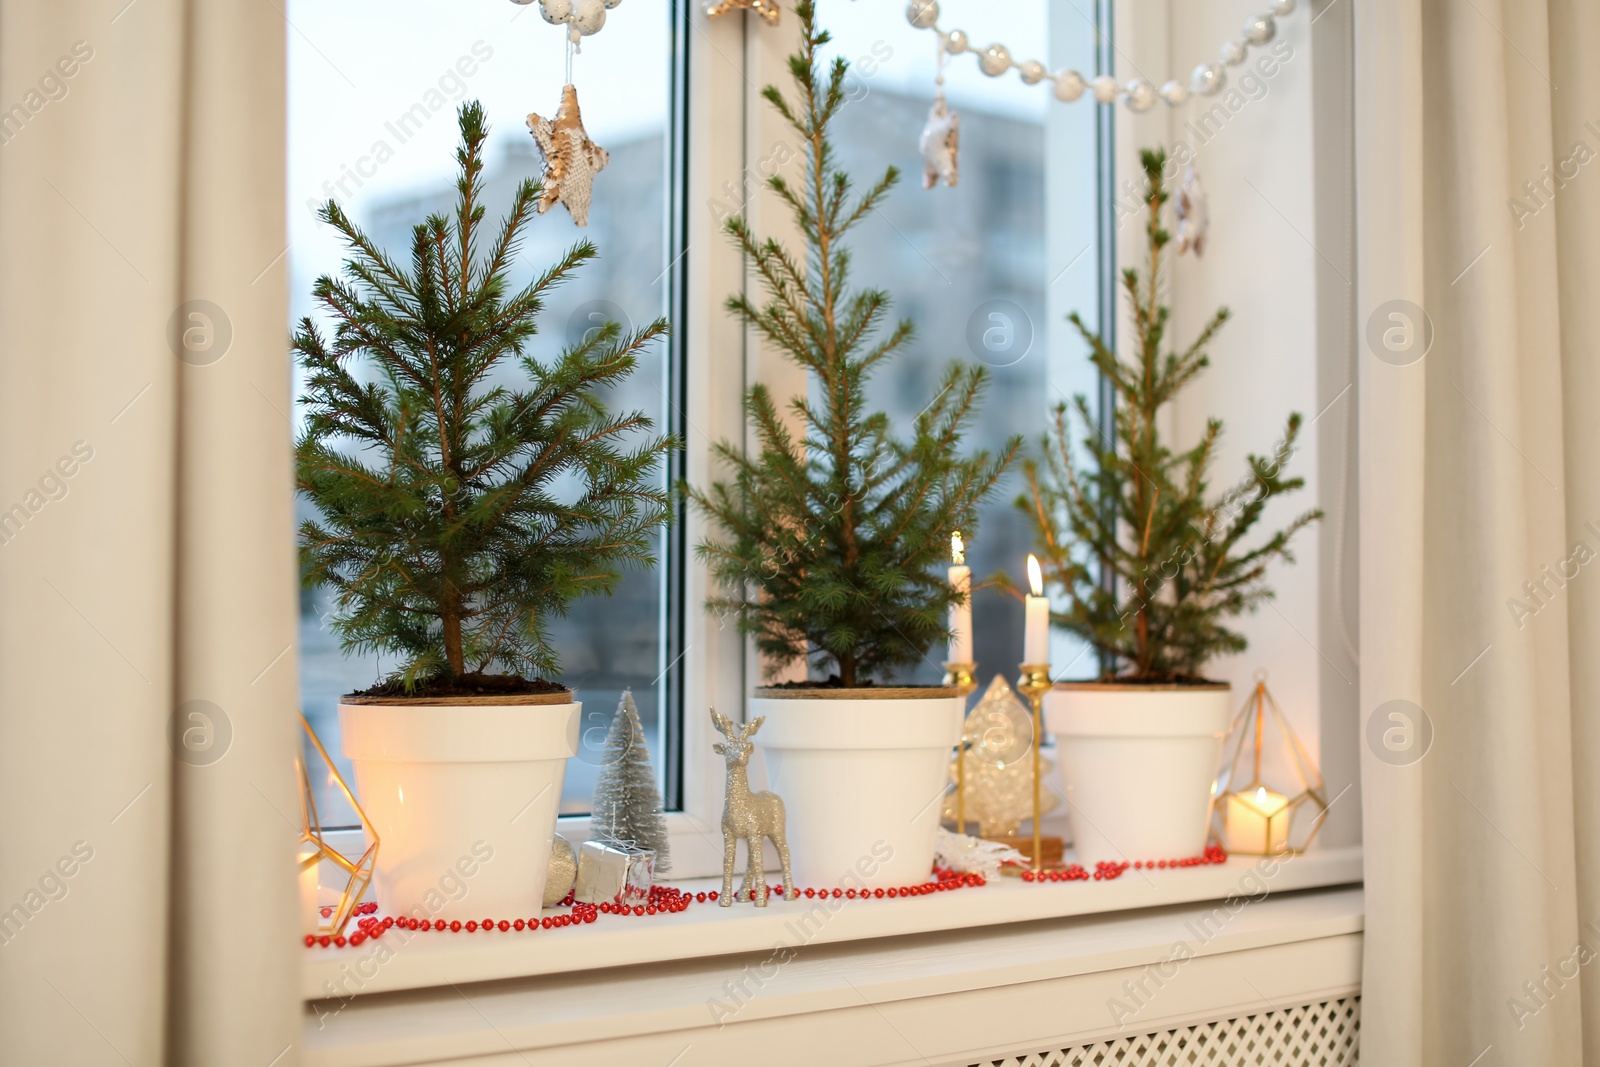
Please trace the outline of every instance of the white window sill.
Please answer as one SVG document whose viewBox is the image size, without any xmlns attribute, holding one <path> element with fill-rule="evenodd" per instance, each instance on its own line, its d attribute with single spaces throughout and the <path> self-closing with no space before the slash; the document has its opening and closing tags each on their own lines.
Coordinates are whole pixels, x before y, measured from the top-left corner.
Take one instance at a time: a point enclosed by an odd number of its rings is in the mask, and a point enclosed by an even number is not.
<svg viewBox="0 0 1600 1067">
<path fill-rule="evenodd" d="M 774 905 L 765 916 L 694 920 L 694 910 L 672 918 L 694 923 L 704 938 L 716 927 L 762 927 L 764 936 L 745 939 L 721 930 L 715 943 L 749 942 L 759 947 L 743 955 L 554 975 L 511 982 L 314 1002 L 306 1007 L 303 1043 L 307 1067 L 384 1067 L 397 1064 L 554 1065 L 825 1063 L 838 1067 L 959 1063 L 1282 1009 L 1348 995 L 1359 990 L 1364 903 L 1360 888 L 1285 892 L 1315 867 L 1280 868 L 1263 900 L 1229 906 L 1213 902 L 830 945 L 810 944 L 786 962 L 773 962 L 773 943 L 793 944 Z M 1153 874 L 1150 886 L 1009 886 L 842 909 L 818 939 L 839 937 L 834 927 L 862 920 L 889 934 L 891 912 L 986 896 L 987 924 L 1013 908 L 1040 909 L 1039 899 L 1111 890 L 1149 898 L 1189 871 Z M 555 946 L 555 936 L 544 943 L 552 958 L 542 970 L 568 972 L 577 955 Z M 1230 893 L 1248 865 L 1204 871 L 1199 877 L 1231 873 Z M 620 938 L 653 940 L 643 919 Z M 1327 871 L 1343 861 L 1325 853 L 1317 862 Z M 591 927 L 570 940 L 593 941 L 600 935 Z"/>
<path fill-rule="evenodd" d="M 803 927 L 797 921 L 820 907 L 818 900 L 771 901 L 769 906 L 696 904 L 683 913 L 636 918 L 605 915 L 584 927 L 505 933 L 410 933 L 396 929 L 358 948 L 309 948 L 304 951 L 300 992 L 305 999 L 344 998 L 387 992 L 769 950 L 775 943 L 818 945 L 1121 911 L 1354 883 L 1362 880 L 1361 849 L 1353 847 L 1321 850 L 1272 862 L 1237 856 L 1220 865 L 1173 870 L 1128 871 L 1114 881 L 1034 884 L 1011 878 L 995 879 L 988 886 L 904 899 L 829 901 L 840 906 Z M 691 879 L 671 883 L 689 891 L 720 889 L 720 879 Z"/>
</svg>

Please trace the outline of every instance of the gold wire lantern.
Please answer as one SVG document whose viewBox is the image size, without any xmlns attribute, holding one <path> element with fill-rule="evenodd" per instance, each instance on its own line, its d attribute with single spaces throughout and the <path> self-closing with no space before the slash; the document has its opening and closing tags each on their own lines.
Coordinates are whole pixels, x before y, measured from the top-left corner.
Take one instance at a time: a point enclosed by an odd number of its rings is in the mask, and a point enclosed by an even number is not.
<svg viewBox="0 0 1600 1067">
<path fill-rule="evenodd" d="M 314 795 L 305 763 L 297 757 L 296 764 L 300 776 L 302 819 L 301 841 L 315 851 L 315 858 L 303 854 L 301 865 L 328 860 L 347 873 L 348 879 L 324 932 L 330 936 L 341 935 L 372 879 L 379 846 L 379 836 L 302 712 L 298 714 L 303 728 L 326 767 L 331 781 L 337 785 L 357 815 L 369 845 L 359 859 L 352 861 L 326 842 L 316 809 Z"/>
<path fill-rule="evenodd" d="M 1233 722 L 1223 751 L 1230 754 L 1214 786 L 1213 831 L 1229 853 L 1245 855 L 1299 854 L 1309 846 L 1322 825 L 1328 809 L 1325 785 L 1316 765 L 1266 687 L 1265 672 L 1257 672 L 1255 686 Z M 1299 782 L 1293 786 L 1278 791 L 1262 780 L 1262 754 L 1269 744 L 1285 752 Z"/>
</svg>

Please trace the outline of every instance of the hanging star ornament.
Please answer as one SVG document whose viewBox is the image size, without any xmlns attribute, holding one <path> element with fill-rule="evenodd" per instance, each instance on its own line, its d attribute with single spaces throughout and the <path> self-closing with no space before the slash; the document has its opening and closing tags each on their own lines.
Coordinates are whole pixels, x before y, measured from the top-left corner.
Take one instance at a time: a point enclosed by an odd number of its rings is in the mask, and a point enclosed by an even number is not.
<svg viewBox="0 0 1600 1067">
<path fill-rule="evenodd" d="M 937 93 L 921 135 L 920 148 L 924 166 L 923 179 L 924 188 L 931 188 L 940 182 L 952 187 L 958 184 L 958 155 L 960 116 L 949 108 L 942 90 Z"/>
<path fill-rule="evenodd" d="M 527 124 L 544 157 L 543 186 L 537 209 L 542 215 L 558 202 L 565 204 L 575 224 L 580 227 L 586 226 L 594 176 L 609 164 L 609 153 L 589 139 L 583 126 L 575 87 L 568 83 L 564 87 L 560 105 L 553 122 L 531 113 L 527 119 Z"/>
<path fill-rule="evenodd" d="M 1191 251 L 1198 257 L 1203 255 L 1209 223 L 1207 195 L 1191 162 L 1186 169 L 1184 180 L 1178 194 L 1175 207 L 1178 222 L 1177 233 L 1177 252 L 1181 254 Z"/>
</svg>

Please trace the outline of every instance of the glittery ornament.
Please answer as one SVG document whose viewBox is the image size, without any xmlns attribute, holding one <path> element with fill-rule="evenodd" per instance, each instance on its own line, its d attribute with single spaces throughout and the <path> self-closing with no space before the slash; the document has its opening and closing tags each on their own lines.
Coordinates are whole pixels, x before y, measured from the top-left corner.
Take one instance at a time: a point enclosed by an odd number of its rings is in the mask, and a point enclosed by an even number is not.
<svg viewBox="0 0 1600 1067">
<path fill-rule="evenodd" d="M 963 728 L 966 745 L 966 816 L 978 823 L 982 837 L 997 837 L 1015 833 L 1023 821 L 1032 817 L 1033 778 L 1032 755 L 1033 734 L 1031 713 L 1003 676 L 996 676 L 973 711 L 967 717 Z M 945 797 L 944 817 L 953 821 L 956 813 L 954 791 Z M 1047 792 L 1042 797 L 1042 811 L 1049 811 L 1059 803 L 1053 793 Z M 953 783 L 959 779 L 955 758 L 950 759 L 949 780 Z M 1044 759 L 1041 771 L 1047 774 L 1053 763 Z"/>
<path fill-rule="evenodd" d="M 575 87 L 568 83 L 564 87 L 560 106 L 552 122 L 532 113 L 528 116 L 527 124 L 544 157 L 545 167 L 542 192 L 538 204 L 539 214 L 545 213 L 559 201 L 567 206 L 575 225 L 586 226 L 594 176 L 609 163 L 609 153 L 589 139 L 583 126 Z"/>
<path fill-rule="evenodd" d="M 1004 73 L 1011 67 L 1012 63 L 1010 52 L 1004 45 L 996 43 L 989 46 L 982 51 L 979 56 L 979 67 L 984 74 L 992 77 L 996 77 Z"/>
<path fill-rule="evenodd" d="M 1219 93 L 1226 83 L 1226 74 L 1224 68 L 1217 64 L 1201 64 L 1194 69 L 1191 78 L 1191 89 L 1196 95 L 1209 96 Z"/>
<path fill-rule="evenodd" d="M 1248 18 L 1243 22 L 1242 33 L 1245 39 L 1249 44 L 1259 46 L 1269 42 L 1276 36 L 1276 24 L 1271 15 L 1256 15 Z"/>
<path fill-rule="evenodd" d="M 578 867 L 578 860 L 571 843 L 559 835 L 554 835 L 542 903 L 545 908 L 554 907 L 573 890 Z"/>
<path fill-rule="evenodd" d="M 958 184 L 958 150 L 960 126 L 960 115 L 948 108 L 942 89 L 937 93 L 920 137 L 920 149 L 923 161 L 923 188 L 931 188 L 940 182 L 952 187 Z"/>
<path fill-rule="evenodd" d="M 753 900 L 757 907 L 766 907 L 768 898 L 762 863 L 762 839 L 771 838 L 781 862 L 783 899 L 792 900 L 799 896 L 794 887 L 786 835 L 786 812 L 782 798 L 770 791 L 753 792 L 748 785 L 747 769 L 754 747 L 750 740 L 764 722 L 764 717 L 758 717 L 744 726 L 735 725 L 712 708 L 710 712 L 715 728 L 726 738 L 727 743 L 713 743 L 713 751 L 724 757 L 727 771 L 725 805 L 721 823 L 724 841 L 724 876 L 719 904 L 724 907 L 731 906 L 735 898 L 731 891 L 738 841 L 746 841 L 747 871 L 737 895 L 739 901 Z"/>
<path fill-rule="evenodd" d="M 1144 112 L 1154 105 L 1158 98 L 1158 94 L 1154 85 L 1144 78 L 1138 78 L 1129 82 L 1126 87 L 1125 102 L 1130 109 L 1136 112 Z"/>
<path fill-rule="evenodd" d="M 775 0 L 708 0 L 703 7 L 707 18 L 716 18 L 734 10 L 748 9 L 760 15 L 769 25 L 778 23 L 780 16 L 780 10 Z"/>
<path fill-rule="evenodd" d="M 938 828 L 935 832 L 935 867 L 976 874 L 991 880 L 999 876 L 1001 865 L 1007 862 L 1023 864 L 1028 861 L 1023 854 L 1008 845 Z"/>
<path fill-rule="evenodd" d="M 580 846 L 576 881 L 573 891 L 575 901 L 583 903 L 612 903 L 626 905 L 643 904 L 648 900 L 653 877 L 654 852 L 650 850 L 617 843 L 589 840 Z"/>
<path fill-rule="evenodd" d="M 1085 81 L 1080 73 L 1075 70 L 1068 69 L 1060 72 L 1054 78 L 1054 93 L 1057 99 L 1063 102 L 1072 102 L 1081 97 L 1086 87 Z"/>
<path fill-rule="evenodd" d="M 581 36 L 590 36 L 598 32 L 605 25 L 607 5 L 601 0 L 576 0 L 572 8 L 572 14 L 569 20 L 570 28 Z"/>
<path fill-rule="evenodd" d="M 1197 257 L 1203 255 L 1209 223 L 1207 196 L 1192 162 L 1186 168 L 1183 182 L 1176 199 L 1175 210 L 1178 221 L 1177 234 L 1177 252 L 1182 254 L 1192 250 Z"/>
<path fill-rule="evenodd" d="M 936 26 L 940 13 L 940 9 L 937 0 L 910 0 L 906 9 L 906 16 L 909 23 L 914 27 L 920 29 L 932 29 Z"/>
</svg>

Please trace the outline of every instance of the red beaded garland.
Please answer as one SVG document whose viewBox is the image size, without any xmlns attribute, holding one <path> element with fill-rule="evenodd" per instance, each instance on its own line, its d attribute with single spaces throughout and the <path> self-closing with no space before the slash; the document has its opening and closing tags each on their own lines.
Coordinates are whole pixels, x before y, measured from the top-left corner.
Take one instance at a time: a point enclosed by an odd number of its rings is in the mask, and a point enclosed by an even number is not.
<svg viewBox="0 0 1600 1067">
<path fill-rule="evenodd" d="M 652 886 L 644 903 L 574 902 L 570 893 L 562 903 L 572 910 L 564 914 L 513 920 L 432 920 L 401 916 L 375 917 L 377 903 L 368 901 L 354 908 L 357 929 L 347 936 L 304 934 L 304 945 L 330 947 L 360 946 L 397 924 L 404 930 L 488 932 L 531 931 L 594 923 L 600 914 L 642 917 L 686 911 L 691 903 L 718 902 L 718 890 L 687 892 L 673 886 Z M 1034 884 L 1116 879 L 1130 868 L 1145 870 L 1187 868 L 1226 862 L 1227 854 L 1220 846 L 1212 845 L 1200 856 L 1177 859 L 1128 862 L 1099 861 L 1092 872 L 1077 864 L 1046 870 L 1022 870 L 1020 880 Z M 981 874 L 936 868 L 930 881 L 907 886 L 879 888 L 795 887 L 794 898 L 829 899 L 898 899 L 988 884 Z M 782 887 L 762 886 L 765 898 L 783 897 Z M 319 908 L 325 917 L 331 916 L 333 908 Z"/>
</svg>

